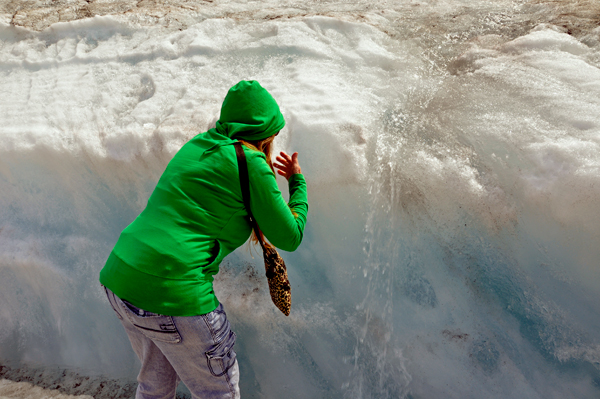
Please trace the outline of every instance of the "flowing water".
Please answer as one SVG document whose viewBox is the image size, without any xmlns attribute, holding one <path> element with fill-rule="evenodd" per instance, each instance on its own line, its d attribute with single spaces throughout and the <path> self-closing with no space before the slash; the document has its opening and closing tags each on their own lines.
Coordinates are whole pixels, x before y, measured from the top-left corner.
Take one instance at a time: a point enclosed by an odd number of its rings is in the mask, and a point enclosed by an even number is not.
<svg viewBox="0 0 600 399">
<path fill-rule="evenodd" d="M 353 2 L 347 1 L 119 1 L 112 0 L 2 1 L 0 10 L 0 363 L 13 367 L 63 368 L 98 379 L 135 379 L 137 362 L 120 324 L 102 294 L 97 277 L 121 230 L 139 213 L 170 158 L 187 140 L 214 124 L 227 89 L 241 79 L 257 79 L 278 100 L 288 124 L 275 142 L 278 150 L 298 151 L 309 186 L 309 218 L 302 247 L 294 253 L 284 253 L 293 287 L 293 313 L 286 319 L 271 305 L 259 255 L 244 246 L 225 260 L 214 287 L 236 330 L 243 398 L 598 398 L 600 389 L 600 5 L 595 1 L 458 0 Z"/>
</svg>

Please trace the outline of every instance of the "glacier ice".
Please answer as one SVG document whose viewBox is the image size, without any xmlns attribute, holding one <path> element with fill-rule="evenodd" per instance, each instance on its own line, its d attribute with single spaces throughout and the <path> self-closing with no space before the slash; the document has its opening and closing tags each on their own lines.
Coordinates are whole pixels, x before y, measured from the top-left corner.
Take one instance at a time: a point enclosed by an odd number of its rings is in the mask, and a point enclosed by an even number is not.
<svg viewBox="0 0 600 399">
<path fill-rule="evenodd" d="M 58 366 L 94 375 L 135 378 L 137 363 L 126 337 L 102 295 L 97 276 L 121 230 L 142 210 L 151 190 L 170 158 L 187 140 L 214 124 L 226 90 L 240 79 L 258 79 L 279 102 L 288 124 L 276 141 L 278 149 L 298 151 L 309 185 L 310 213 L 304 243 L 296 253 L 284 253 L 294 290 L 292 316 L 283 319 L 270 304 L 258 254 L 243 246 L 224 262 L 215 289 L 237 332 L 243 397 L 290 398 L 342 397 L 347 398 L 528 398 L 597 397 L 600 390 L 600 269 L 600 200 L 600 48 L 591 31 L 581 40 L 547 24 L 506 37 L 502 25 L 510 16 L 487 18 L 486 25 L 464 37 L 442 30 L 412 36 L 393 9 L 390 19 L 372 12 L 367 19 L 311 15 L 272 19 L 199 18 L 180 30 L 149 23 L 138 25 L 110 15 L 53 24 L 39 32 L 4 24 L 0 26 L 0 267 L 0 362 L 11 365 Z M 462 3 L 449 1 L 428 5 L 442 14 L 460 7 Z M 465 29 L 477 15 L 462 14 L 457 22 Z M 242 2 L 213 7 L 243 7 Z"/>
</svg>

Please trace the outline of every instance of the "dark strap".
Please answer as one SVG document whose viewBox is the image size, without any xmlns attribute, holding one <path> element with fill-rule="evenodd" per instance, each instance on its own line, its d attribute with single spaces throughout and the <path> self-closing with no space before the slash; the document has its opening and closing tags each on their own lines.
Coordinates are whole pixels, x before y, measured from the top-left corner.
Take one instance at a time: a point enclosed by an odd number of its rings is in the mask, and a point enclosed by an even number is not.
<svg viewBox="0 0 600 399">
<path fill-rule="evenodd" d="M 262 238 L 259 233 L 259 229 L 256 221 L 253 216 L 250 206 L 250 201 L 249 178 L 247 163 L 246 157 L 241 143 L 238 140 L 234 145 L 236 152 L 237 157 L 239 174 L 241 190 L 244 203 L 250 219 L 251 225 L 256 234 L 264 253 L 265 250 L 265 246 Z"/>
</svg>

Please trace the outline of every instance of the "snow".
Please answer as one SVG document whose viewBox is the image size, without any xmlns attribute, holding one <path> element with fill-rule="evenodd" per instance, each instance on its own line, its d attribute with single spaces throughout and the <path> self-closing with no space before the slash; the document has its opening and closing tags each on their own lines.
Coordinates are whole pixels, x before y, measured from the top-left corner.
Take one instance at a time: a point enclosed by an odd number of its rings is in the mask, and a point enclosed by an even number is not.
<svg viewBox="0 0 600 399">
<path fill-rule="evenodd" d="M 404 2 L 400 5 L 351 3 L 309 4 L 316 11 L 309 15 L 290 11 L 294 3 L 217 2 L 200 6 L 179 25 L 170 25 L 177 2 L 164 17 L 140 23 L 138 13 L 106 15 L 50 24 L 36 20 L 36 30 L 0 24 L 0 356 L 0 362 L 74 369 L 98 378 L 135 377 L 138 365 L 125 335 L 102 294 L 97 277 L 121 230 L 140 212 L 168 161 L 188 139 L 214 125 L 227 89 L 241 79 L 258 79 L 279 103 L 288 124 L 275 141 L 277 150 L 298 151 L 309 186 L 310 214 L 304 241 L 298 252 L 285 254 L 295 299 L 290 318 L 281 318 L 269 301 L 259 256 L 242 247 L 226 260 L 214 286 L 237 332 L 243 397 L 331 397 L 374 398 L 423 397 L 550 398 L 598 396 L 600 260 L 600 81 L 598 31 L 586 32 L 577 38 L 548 23 L 525 31 L 511 2 Z M 503 26 L 518 21 L 509 38 Z M 279 18 L 265 18 L 278 7 Z M 472 24 L 483 14 L 487 24 Z"/>
</svg>

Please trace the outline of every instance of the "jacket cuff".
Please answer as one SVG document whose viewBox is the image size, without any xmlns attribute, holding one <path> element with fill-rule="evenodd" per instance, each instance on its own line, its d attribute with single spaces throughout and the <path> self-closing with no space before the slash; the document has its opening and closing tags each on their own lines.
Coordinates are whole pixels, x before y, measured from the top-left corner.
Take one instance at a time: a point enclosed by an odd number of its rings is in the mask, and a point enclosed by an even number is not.
<svg viewBox="0 0 600 399">
<path fill-rule="evenodd" d="M 288 179 L 289 189 L 290 193 L 291 193 L 295 190 L 298 185 L 306 184 L 306 181 L 303 175 L 304 174 L 294 174 Z"/>
</svg>

